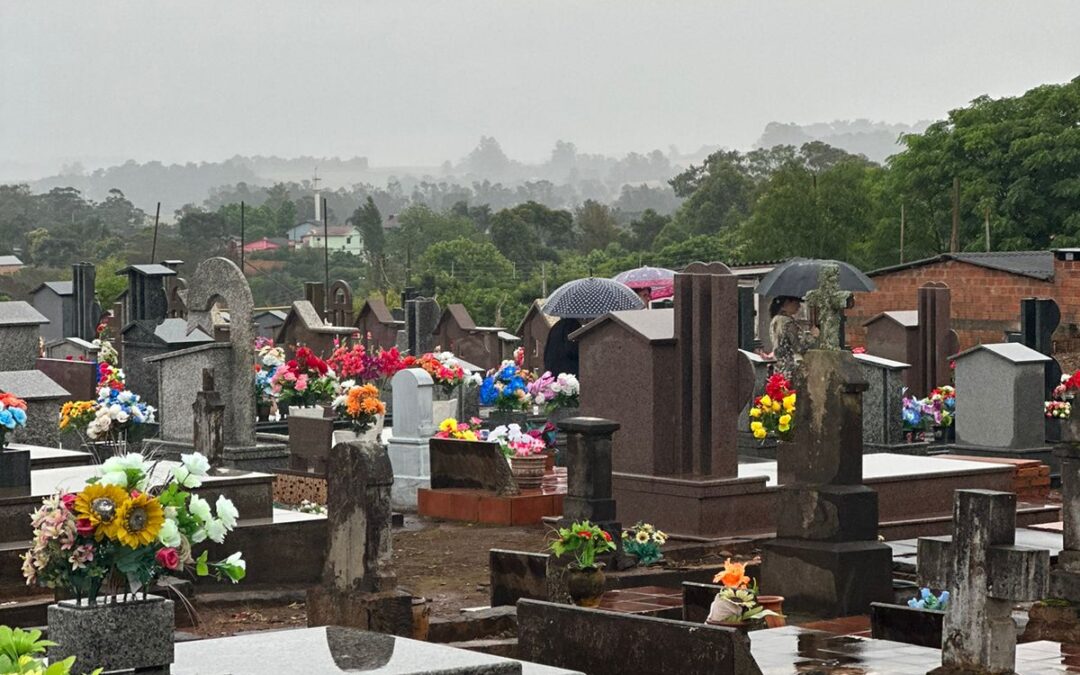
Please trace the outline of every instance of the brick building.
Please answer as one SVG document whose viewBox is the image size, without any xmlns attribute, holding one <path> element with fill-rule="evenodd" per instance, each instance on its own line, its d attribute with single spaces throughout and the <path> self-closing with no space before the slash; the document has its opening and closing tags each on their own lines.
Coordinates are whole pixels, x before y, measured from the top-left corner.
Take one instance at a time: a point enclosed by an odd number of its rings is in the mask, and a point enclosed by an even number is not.
<svg viewBox="0 0 1080 675">
<path fill-rule="evenodd" d="M 1073 351 L 1075 339 L 1080 333 L 1080 249 L 1059 249 L 1054 251 L 1037 251 L 946 254 L 868 272 L 878 288 L 874 292 L 856 294 L 853 308 L 847 312 L 847 340 L 852 346 L 865 346 L 864 323 L 885 311 L 917 309 L 917 288 L 929 281 L 945 282 L 951 290 L 952 325 L 959 337 L 960 349 L 967 349 L 977 344 L 1002 342 L 1006 331 L 1018 331 L 1020 300 L 1027 297 L 1053 298 L 1061 309 L 1061 323 L 1055 337 L 1061 344 L 1058 350 Z"/>
</svg>

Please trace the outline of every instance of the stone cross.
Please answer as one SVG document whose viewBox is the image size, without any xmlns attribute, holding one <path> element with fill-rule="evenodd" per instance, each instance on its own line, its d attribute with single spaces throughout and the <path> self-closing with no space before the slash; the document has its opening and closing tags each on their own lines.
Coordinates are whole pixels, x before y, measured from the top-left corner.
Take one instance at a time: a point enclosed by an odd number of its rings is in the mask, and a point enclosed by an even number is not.
<svg viewBox="0 0 1080 675">
<path fill-rule="evenodd" d="M 1080 602 L 1080 444 L 1071 443 L 1057 446 L 1055 453 L 1060 461 L 1063 532 L 1063 548 L 1058 557 L 1058 563 L 1050 578 L 1050 590 L 1052 597 L 1066 599 L 1072 602 Z"/>
<path fill-rule="evenodd" d="M 954 533 L 952 537 L 920 537 L 918 544 L 918 583 L 932 588 L 949 590 L 951 595 L 944 622 L 941 667 L 935 673 L 974 673 L 1005 674 L 1015 672 L 1016 629 L 1010 614 L 1014 603 L 1041 599 L 1046 596 L 1048 588 L 1049 551 L 1015 545 L 1016 496 L 1012 493 L 982 490 L 956 490 L 954 500 Z"/>
<path fill-rule="evenodd" d="M 215 386 L 213 368 L 205 368 L 202 372 L 202 388 L 196 395 L 196 399 L 192 406 L 194 433 L 193 444 L 195 451 L 203 454 L 214 468 L 220 467 L 223 461 L 225 404 Z"/>
<path fill-rule="evenodd" d="M 350 626 L 372 631 L 406 635 L 412 633 L 412 596 L 398 589 L 392 562 L 391 519 L 391 491 L 393 472 L 388 454 L 381 444 L 371 441 L 353 441 L 333 446 L 329 458 L 327 518 L 328 542 L 322 584 L 310 589 L 307 595 L 308 625 Z"/>
<path fill-rule="evenodd" d="M 839 288 L 839 266 L 832 264 L 822 266 L 819 276 L 819 284 L 817 288 L 808 292 L 806 296 L 807 304 L 815 313 L 820 331 L 819 348 L 830 350 L 840 350 L 842 345 L 841 338 L 842 318 L 851 294 Z"/>
</svg>

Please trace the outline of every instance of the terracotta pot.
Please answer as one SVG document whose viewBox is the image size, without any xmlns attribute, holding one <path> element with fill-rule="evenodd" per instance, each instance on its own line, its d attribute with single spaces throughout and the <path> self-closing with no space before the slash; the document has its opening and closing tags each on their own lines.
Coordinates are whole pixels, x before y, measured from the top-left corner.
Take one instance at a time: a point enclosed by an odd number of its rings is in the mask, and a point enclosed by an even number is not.
<svg viewBox="0 0 1080 675">
<path fill-rule="evenodd" d="M 599 605 L 605 589 L 605 576 L 602 570 L 597 567 L 585 569 L 568 568 L 566 580 L 568 593 L 575 605 L 583 607 L 595 607 Z"/>
<path fill-rule="evenodd" d="M 782 609 L 784 598 L 783 596 L 767 595 L 758 595 L 756 601 L 767 610 L 775 612 L 781 616 L 765 616 L 764 620 L 767 627 L 774 628 L 785 626 L 786 622 Z"/>
<path fill-rule="evenodd" d="M 512 456 L 510 462 L 512 473 L 519 488 L 524 489 L 540 489 L 546 470 L 547 455 L 542 454 L 525 457 Z"/>
<path fill-rule="evenodd" d="M 430 621 L 430 606 L 429 601 L 425 598 L 413 597 L 412 602 L 413 629 L 412 638 L 416 640 L 426 641 L 428 637 Z"/>
</svg>

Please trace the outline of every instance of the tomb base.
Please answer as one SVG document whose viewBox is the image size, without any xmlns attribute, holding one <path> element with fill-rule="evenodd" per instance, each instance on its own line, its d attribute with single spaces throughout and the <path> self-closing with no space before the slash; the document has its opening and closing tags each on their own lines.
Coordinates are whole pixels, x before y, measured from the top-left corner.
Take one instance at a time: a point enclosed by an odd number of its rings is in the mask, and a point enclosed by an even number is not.
<svg viewBox="0 0 1080 675">
<path fill-rule="evenodd" d="M 1045 464 L 1050 467 L 1052 482 L 1056 485 L 1060 483 L 1060 458 L 1054 454 L 1054 446 L 1040 446 L 1024 448 L 999 448 L 964 444 L 963 441 L 945 446 L 950 454 L 1006 459 L 1036 460 Z"/>
<path fill-rule="evenodd" d="M 779 539 L 765 543 L 762 570 L 762 593 L 785 596 L 784 610 L 826 618 L 866 614 L 872 602 L 890 602 L 893 596 L 892 581 L 892 552 L 887 545 L 873 541 L 833 543 L 791 539 Z"/>
<path fill-rule="evenodd" d="M 812 486 L 796 484 L 778 487 L 779 496 L 776 527 L 778 538 L 808 539 L 819 542 L 844 542 L 872 540 L 876 538 L 878 527 L 878 496 L 876 490 L 862 485 L 824 485 Z"/>
<path fill-rule="evenodd" d="M 321 585 L 308 590 L 306 608 L 308 626 L 340 626 L 404 636 L 412 636 L 412 595 L 400 590 L 377 592 L 345 591 L 326 585 Z"/>
<path fill-rule="evenodd" d="M 766 489 L 767 478 L 763 476 L 716 479 L 685 477 L 654 476 L 614 472 L 612 476 L 614 498 L 618 505 L 619 519 L 624 522 L 671 523 L 669 531 L 682 535 L 711 538 L 770 532 L 775 526 L 773 510 L 774 494 Z"/>
<path fill-rule="evenodd" d="M 17 450 L 9 448 L 5 449 L 0 448 L 0 489 L 7 491 L 29 490 L 31 483 L 31 455 L 30 450 Z"/>
<path fill-rule="evenodd" d="M 225 446 L 220 459 L 220 465 L 225 467 L 246 470 L 268 472 L 288 467 L 290 454 L 287 443 L 257 443 L 253 446 Z M 190 443 L 156 439 L 146 442 L 147 451 L 157 453 L 155 456 L 161 459 L 179 461 L 180 455 L 194 453 L 196 448 Z"/>
<path fill-rule="evenodd" d="M 400 439 L 392 438 L 387 445 L 387 450 L 394 474 L 394 481 L 391 491 L 391 504 L 394 509 L 411 512 L 417 511 L 418 505 L 417 491 L 421 489 L 430 488 L 430 457 L 427 439 Z"/>
</svg>

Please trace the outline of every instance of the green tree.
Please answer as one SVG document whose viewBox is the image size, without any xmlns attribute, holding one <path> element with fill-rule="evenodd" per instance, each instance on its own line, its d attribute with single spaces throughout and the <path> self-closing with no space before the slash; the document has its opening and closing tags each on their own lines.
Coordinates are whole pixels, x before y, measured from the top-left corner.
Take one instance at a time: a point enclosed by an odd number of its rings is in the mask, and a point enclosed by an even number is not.
<svg viewBox="0 0 1080 675">
<path fill-rule="evenodd" d="M 619 233 L 616 220 L 612 214 L 610 207 L 592 200 L 586 200 L 576 213 L 577 226 L 580 233 L 579 242 L 579 250 L 586 253 L 606 247 L 617 240 Z"/>
<path fill-rule="evenodd" d="M 382 216 L 370 194 L 363 204 L 354 211 L 348 222 L 359 230 L 369 261 L 379 260 L 385 251 L 386 242 Z"/>
</svg>

